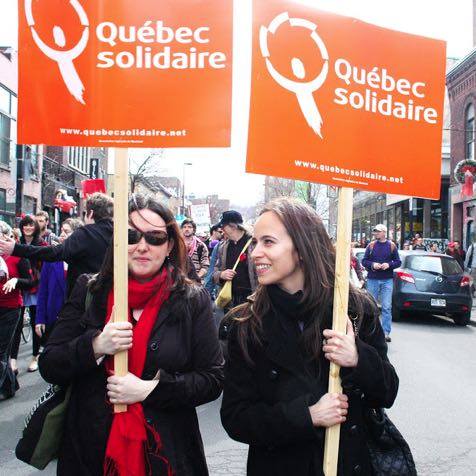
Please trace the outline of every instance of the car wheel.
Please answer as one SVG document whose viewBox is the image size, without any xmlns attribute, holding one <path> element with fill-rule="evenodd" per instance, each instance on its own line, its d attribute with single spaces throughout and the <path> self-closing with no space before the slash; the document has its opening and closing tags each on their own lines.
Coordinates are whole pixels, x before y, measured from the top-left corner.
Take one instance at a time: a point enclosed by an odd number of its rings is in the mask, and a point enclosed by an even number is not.
<svg viewBox="0 0 476 476">
<path fill-rule="evenodd" d="M 456 314 L 452 317 L 456 325 L 461 326 L 465 326 L 469 324 L 471 316 L 471 312 L 470 311 L 466 311 L 466 312 Z"/>
<path fill-rule="evenodd" d="M 400 309 L 395 307 L 396 306 L 392 306 L 392 320 L 397 322 L 401 320 L 401 311 Z"/>
</svg>

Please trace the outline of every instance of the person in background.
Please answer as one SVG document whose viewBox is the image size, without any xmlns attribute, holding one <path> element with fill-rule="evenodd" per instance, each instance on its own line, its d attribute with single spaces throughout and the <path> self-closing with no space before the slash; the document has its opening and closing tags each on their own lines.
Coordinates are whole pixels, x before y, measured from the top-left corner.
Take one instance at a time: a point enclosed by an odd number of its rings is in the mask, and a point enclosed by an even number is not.
<svg viewBox="0 0 476 476">
<path fill-rule="evenodd" d="M 247 298 L 256 289 L 256 271 L 253 262 L 249 257 L 253 247 L 252 244 L 245 253 L 241 253 L 251 236 L 243 225 L 243 219 L 241 214 L 234 210 L 224 211 L 218 225 L 223 229 L 226 238 L 219 246 L 217 251 L 218 255 L 213 274 L 213 279 L 218 286 L 223 285 L 225 281 L 232 281 L 232 305 L 235 306 L 246 302 Z M 238 258 L 241 258 L 235 271 L 232 269 L 235 263 Z"/>
<path fill-rule="evenodd" d="M 407 251 L 411 250 L 411 246 L 409 241 L 405 241 L 403 245 L 403 250 Z"/>
<path fill-rule="evenodd" d="M 383 332 L 378 322 L 378 311 L 374 301 L 367 293 L 350 286 L 347 334 L 332 330 L 332 315 L 335 273 L 335 250 L 324 226 L 314 209 L 297 200 L 279 199 L 266 205 L 257 220 L 253 233 L 255 245 L 251 255 L 258 273 L 258 286 L 247 302 L 231 311 L 228 347 L 229 355 L 225 367 L 225 381 L 221 412 L 222 424 L 231 438 L 249 445 L 247 476 L 322 476 L 325 434 L 327 428 L 341 423 L 338 462 L 338 475 L 372 474 L 364 427 L 363 414 L 365 406 L 390 408 L 397 396 L 398 377 L 388 358 Z M 343 393 L 329 393 L 329 362 L 340 365 Z"/>
<path fill-rule="evenodd" d="M 427 247 L 425 246 L 423 242 L 423 238 L 421 237 L 417 234 L 418 237 L 415 237 L 412 247 L 412 251 L 413 250 L 427 251 Z"/>
<path fill-rule="evenodd" d="M 447 247 L 445 251 L 445 255 L 446 254 L 453 257 L 460 265 L 463 270 L 465 269 L 464 266 L 464 262 L 461 255 L 456 248 L 455 243 L 456 242 L 449 242 Z"/>
<path fill-rule="evenodd" d="M 215 247 L 223 238 L 223 231 L 219 224 L 215 224 L 210 227 L 210 236 L 208 240 L 204 243 L 208 246 L 209 253 L 210 258 L 212 253 Z"/>
<path fill-rule="evenodd" d="M 9 255 L 26 257 L 31 260 L 52 261 L 64 261 L 68 263 L 67 287 L 66 292 L 68 297 L 79 276 L 84 273 L 96 273 L 100 268 L 107 249 L 112 242 L 113 226 L 112 220 L 113 214 L 113 202 L 112 198 L 104 194 L 97 192 L 88 197 L 85 203 L 86 212 L 84 221 L 85 226 L 79 228 L 64 242 L 58 245 L 46 246 L 41 247 L 22 244 L 17 244 L 12 240 L 0 240 L 0 255 Z"/>
<path fill-rule="evenodd" d="M 16 365 L 16 359 L 10 359 L 12 346 L 16 329 L 19 325 L 19 317 L 22 304 L 22 299 L 21 290 L 29 290 L 33 285 L 32 272 L 29 261 L 25 259 L 11 256 L 4 259 L 8 270 L 8 276 L 4 275 L 0 283 L 0 400 L 8 399 L 14 396 L 19 387 L 17 377 L 18 373 L 18 369 Z M 12 228 L 6 223 L 0 220 L 0 234 L 6 237 L 12 237 Z"/>
<path fill-rule="evenodd" d="M 223 236 L 223 230 L 216 224 L 211 227 L 210 232 L 210 241 L 208 246 L 210 251 L 210 265 L 204 280 L 204 286 L 208 291 L 213 302 L 216 299 L 217 293 L 217 286 L 213 278 L 214 271 L 218 254 L 218 248 Z"/>
<path fill-rule="evenodd" d="M 36 336 L 40 337 L 42 345 L 44 346 L 62 308 L 66 297 L 66 279 L 68 267 L 66 262 L 58 261 L 60 262 L 44 262 L 41 271 L 38 298 L 35 329 Z M 61 227 L 60 243 L 63 243 L 75 230 L 84 225 L 80 219 L 69 218 L 64 221 Z"/>
<path fill-rule="evenodd" d="M 359 242 L 359 247 L 362 248 L 366 248 L 367 244 L 368 245 L 369 242 L 370 241 L 365 238 L 361 238 Z"/>
<path fill-rule="evenodd" d="M 401 262 L 396 245 L 386 237 L 387 227 L 382 224 L 377 224 L 373 231 L 375 239 L 367 247 L 361 264 L 368 270 L 367 281 L 367 289 L 377 302 L 380 296 L 382 319 L 382 325 L 385 335 L 385 340 L 391 343 L 392 305 L 393 279 L 393 270 L 401 266 Z"/>
<path fill-rule="evenodd" d="M 429 251 L 435 253 L 439 253 L 440 251 L 438 247 L 438 243 L 434 241 L 433 241 L 430 246 L 430 247 Z"/>
<path fill-rule="evenodd" d="M 173 214 L 168 208 L 156 200 L 133 194 L 129 204 L 128 249 L 128 308 L 125 322 L 114 322 L 113 258 L 111 246 L 99 274 L 89 281 L 87 275 L 82 275 L 61 313 L 40 359 L 40 372 L 47 382 L 63 385 L 72 384 L 71 399 L 67 409 L 66 425 L 58 457 L 57 474 L 61 476 L 107 475 L 208 476 L 208 471 L 195 407 L 219 398 L 223 379 L 223 359 L 207 291 L 186 277 L 186 246 Z M 128 351 L 129 371 L 124 377 L 114 374 L 114 355 L 123 351 Z M 127 412 L 113 413 L 111 404 L 127 404 Z M 90 301 L 85 313 L 86 299 Z"/>
<path fill-rule="evenodd" d="M 45 211 L 41 210 L 35 214 L 35 219 L 38 223 L 40 228 L 40 236 L 48 245 L 57 244 L 60 242 L 59 237 L 57 236 L 48 228 L 49 224 L 49 214 Z"/>
<path fill-rule="evenodd" d="M 466 253 L 464 249 L 461 247 L 461 243 L 459 240 L 455 240 L 453 241 L 455 248 L 456 252 L 461 256 L 463 263 L 464 263 L 466 257 Z"/>
<path fill-rule="evenodd" d="M 363 274 L 361 265 L 359 261 L 356 256 L 355 257 L 351 250 L 350 257 L 350 269 L 351 281 L 356 287 L 361 288 L 365 286 L 365 280 Z"/>
<path fill-rule="evenodd" d="M 35 332 L 37 303 L 39 283 L 41 271 L 41 262 L 33 258 L 29 260 L 31 265 L 33 280 L 33 286 L 29 289 L 23 291 L 23 306 L 20 313 L 19 324 L 16 330 L 14 342 L 12 350 L 12 359 L 16 362 L 18 355 L 21 338 L 21 330 L 26 310 L 28 309 L 30 323 L 32 330 L 32 356 L 31 361 L 27 369 L 30 373 L 38 370 L 38 357 L 40 352 L 41 340 Z M 46 247 L 47 243 L 40 237 L 40 227 L 37 221 L 31 215 L 27 215 L 19 222 L 19 227 L 21 232 L 20 243 L 23 245 L 32 246 L 41 248 Z"/>
<path fill-rule="evenodd" d="M 183 237 L 187 246 L 188 254 L 194 266 L 200 282 L 204 278 L 209 267 L 209 258 L 207 246 L 198 238 L 195 236 L 196 230 L 196 225 L 194 221 L 190 219 L 185 219 L 180 225 Z"/>
<path fill-rule="evenodd" d="M 413 248 L 414 250 L 414 246 L 418 243 L 422 244 L 423 243 L 423 239 L 420 234 L 421 233 L 416 233 L 411 241 L 412 250 Z"/>
</svg>

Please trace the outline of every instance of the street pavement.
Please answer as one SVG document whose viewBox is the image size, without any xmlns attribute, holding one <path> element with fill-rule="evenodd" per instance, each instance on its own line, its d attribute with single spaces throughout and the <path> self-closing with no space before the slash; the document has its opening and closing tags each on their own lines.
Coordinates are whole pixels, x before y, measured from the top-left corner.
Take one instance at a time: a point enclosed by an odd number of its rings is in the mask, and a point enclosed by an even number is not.
<svg viewBox="0 0 476 476">
<path fill-rule="evenodd" d="M 392 335 L 393 341 L 389 345 L 389 358 L 396 368 L 400 378 L 400 391 L 394 406 L 388 413 L 409 443 L 414 455 L 419 475 L 472 476 L 476 473 L 476 408 L 473 401 L 476 390 L 476 361 L 474 357 L 476 345 L 476 308 L 473 308 L 471 324 L 466 327 L 456 327 L 451 320 L 439 317 L 415 315 L 394 324 Z M 31 344 L 22 344 L 19 361 L 21 387 L 15 398 L 0 403 L 0 476 L 55 475 L 55 464 L 50 464 L 42 473 L 15 459 L 14 448 L 21 433 L 24 418 L 46 385 L 38 373 L 26 373 Z M 221 426 L 219 416 L 220 399 L 197 408 L 209 468 L 211 476 L 245 476 L 247 447 L 230 439 Z"/>
</svg>

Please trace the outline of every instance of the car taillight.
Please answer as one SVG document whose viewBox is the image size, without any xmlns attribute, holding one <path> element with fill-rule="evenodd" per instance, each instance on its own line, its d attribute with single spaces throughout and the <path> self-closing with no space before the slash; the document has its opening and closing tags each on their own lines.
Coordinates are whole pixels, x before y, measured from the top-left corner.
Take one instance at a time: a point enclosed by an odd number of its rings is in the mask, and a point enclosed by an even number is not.
<svg viewBox="0 0 476 476">
<path fill-rule="evenodd" d="M 397 271 L 396 273 L 397 277 L 403 281 L 413 284 L 415 284 L 415 280 L 413 276 L 409 273 L 401 271 Z"/>
<path fill-rule="evenodd" d="M 471 278 L 467 276 L 463 276 L 460 283 L 460 287 L 464 287 L 472 285 L 471 284 Z"/>
</svg>

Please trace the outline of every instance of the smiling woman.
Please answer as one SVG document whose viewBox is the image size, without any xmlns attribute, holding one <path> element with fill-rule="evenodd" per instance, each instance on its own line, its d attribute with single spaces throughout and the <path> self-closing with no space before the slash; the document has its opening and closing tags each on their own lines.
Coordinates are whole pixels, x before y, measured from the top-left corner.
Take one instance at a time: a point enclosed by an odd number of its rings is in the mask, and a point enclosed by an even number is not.
<svg viewBox="0 0 476 476">
<path fill-rule="evenodd" d="M 233 309 L 226 318 L 229 324 L 228 353 L 221 416 L 223 425 L 232 438 L 250 445 L 247 476 L 311 476 L 322 475 L 325 429 L 342 423 L 339 459 L 339 475 L 373 474 L 365 441 L 364 416 L 365 406 L 388 407 L 392 405 L 398 390 L 398 378 L 387 357 L 387 349 L 382 329 L 378 321 L 375 303 L 368 294 L 350 286 L 349 317 L 346 335 L 331 330 L 334 285 L 335 250 L 321 220 L 313 209 L 301 202 L 286 198 L 273 201 L 266 205 L 256 223 L 254 233 L 255 246 L 251 256 L 256 266 L 259 284 L 254 295 L 244 304 Z M 329 361 L 341 366 L 343 394 L 328 393 Z"/>
<path fill-rule="evenodd" d="M 114 309 L 112 251 L 110 250 L 98 275 L 88 282 L 87 276 L 82 276 L 64 309 L 41 358 L 40 371 L 47 381 L 58 384 L 72 384 L 73 388 L 64 440 L 59 454 L 58 471 L 59 475 L 107 474 L 152 474 L 160 476 L 204 476 L 208 474 L 195 408 L 217 398 L 221 391 L 223 357 L 219 345 L 208 292 L 186 278 L 186 254 L 184 241 L 171 211 L 157 201 L 134 195 L 129 204 L 128 260 L 129 270 L 128 297 L 129 305 L 128 322 L 113 322 Z M 125 377 L 114 376 L 113 355 L 127 350 L 129 359 L 129 372 Z M 110 404 L 126 404 L 128 412 L 112 414 Z M 83 318 L 86 301 L 91 301 Z"/>
</svg>

